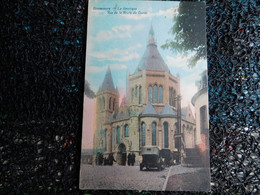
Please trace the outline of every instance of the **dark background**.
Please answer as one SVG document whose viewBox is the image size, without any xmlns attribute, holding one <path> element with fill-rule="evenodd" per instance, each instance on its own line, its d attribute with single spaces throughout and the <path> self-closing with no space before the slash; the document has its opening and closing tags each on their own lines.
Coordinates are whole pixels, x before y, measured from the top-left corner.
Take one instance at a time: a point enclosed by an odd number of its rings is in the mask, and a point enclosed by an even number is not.
<svg viewBox="0 0 260 195">
<path fill-rule="evenodd" d="M 120 191 L 78 191 L 81 138 L 84 80 L 85 49 L 87 20 L 87 0 L 23 0 L 19 1 L 1 0 L 0 5 L 0 108 L 0 194 L 34 194 L 45 193 L 58 194 L 62 193 L 75 194 L 85 193 L 92 194 L 118 194 Z M 248 193 L 256 195 L 259 191 L 259 141 L 259 46 L 259 4 L 257 0 L 227 0 L 223 1 L 207 0 L 207 30 L 210 118 L 211 185 L 212 189 L 211 193 L 244 194 Z M 155 192 L 145 192 L 121 191 L 122 194 L 155 194 Z M 172 193 L 158 192 L 160 194 L 185 194 L 181 192 Z"/>
</svg>

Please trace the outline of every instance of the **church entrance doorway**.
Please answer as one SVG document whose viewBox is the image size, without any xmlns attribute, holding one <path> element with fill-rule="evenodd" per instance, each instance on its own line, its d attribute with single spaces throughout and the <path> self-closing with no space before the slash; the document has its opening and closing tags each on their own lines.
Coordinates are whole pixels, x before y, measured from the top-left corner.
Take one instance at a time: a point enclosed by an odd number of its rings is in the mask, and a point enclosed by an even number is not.
<svg viewBox="0 0 260 195">
<path fill-rule="evenodd" d="M 126 155 L 127 157 L 126 152 L 126 148 L 125 144 L 121 143 L 118 147 L 117 159 L 117 163 L 120 165 L 121 165 L 125 166 L 126 164 Z"/>
</svg>

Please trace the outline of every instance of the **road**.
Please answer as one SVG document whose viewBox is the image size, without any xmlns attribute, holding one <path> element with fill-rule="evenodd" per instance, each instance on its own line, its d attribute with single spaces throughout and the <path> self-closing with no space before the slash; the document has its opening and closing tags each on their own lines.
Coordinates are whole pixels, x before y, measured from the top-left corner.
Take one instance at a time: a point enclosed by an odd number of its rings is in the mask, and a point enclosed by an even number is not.
<svg viewBox="0 0 260 195">
<path fill-rule="evenodd" d="M 80 189 L 97 189 L 102 190 L 100 189 L 113 190 L 141 190 L 158 191 L 165 190 L 166 184 L 167 183 L 166 179 L 168 175 L 170 168 L 166 168 L 161 171 L 153 170 L 147 171 L 145 170 L 141 172 L 139 166 L 94 166 L 81 164 L 80 181 Z"/>
<path fill-rule="evenodd" d="M 209 168 L 196 168 L 184 167 L 180 165 L 176 165 L 171 167 L 168 167 L 161 171 L 153 170 L 148 170 L 140 171 L 139 166 L 96 166 L 81 164 L 80 181 L 80 189 L 112 190 L 136 190 L 159 191 L 210 191 L 210 175 Z"/>
</svg>

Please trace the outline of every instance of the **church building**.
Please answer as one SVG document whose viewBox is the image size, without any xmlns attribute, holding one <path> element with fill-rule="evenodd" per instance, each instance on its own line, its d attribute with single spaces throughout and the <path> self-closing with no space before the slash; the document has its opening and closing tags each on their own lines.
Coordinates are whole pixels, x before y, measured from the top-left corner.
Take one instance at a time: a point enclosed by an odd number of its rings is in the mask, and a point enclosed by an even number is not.
<svg viewBox="0 0 260 195">
<path fill-rule="evenodd" d="M 128 154 L 134 152 L 136 156 L 136 162 L 138 163 L 142 146 L 159 146 L 161 149 L 166 148 L 172 151 L 181 151 L 181 147 L 185 151 L 185 148 L 195 148 L 196 144 L 196 140 L 200 136 L 196 131 L 196 121 L 189 106 L 181 109 L 180 102 L 180 78 L 172 75 L 167 65 L 164 61 L 159 52 L 155 41 L 153 27 L 150 28 L 148 42 L 145 52 L 137 65 L 135 72 L 127 75 L 126 97 L 123 97 L 119 106 L 119 90 L 115 88 L 110 68 L 108 68 L 102 84 L 96 94 L 96 116 L 94 138 L 94 157 L 99 152 L 105 155 L 112 153 L 118 164 L 125 165 L 126 158 Z M 180 155 L 185 156 L 185 152 Z"/>
</svg>

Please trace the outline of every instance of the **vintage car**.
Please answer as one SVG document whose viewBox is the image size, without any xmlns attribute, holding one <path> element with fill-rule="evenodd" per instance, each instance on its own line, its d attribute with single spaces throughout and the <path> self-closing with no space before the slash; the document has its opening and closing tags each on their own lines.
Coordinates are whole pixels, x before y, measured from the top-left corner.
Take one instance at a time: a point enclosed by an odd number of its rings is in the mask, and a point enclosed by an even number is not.
<svg viewBox="0 0 260 195">
<path fill-rule="evenodd" d="M 152 169 L 153 168 L 157 168 L 159 171 L 163 169 L 164 167 L 164 163 L 160 154 L 160 148 L 156 146 L 144 146 L 143 148 L 142 146 L 141 152 L 142 158 L 142 162 L 140 164 L 140 169 L 142 172 L 143 168 L 146 168 L 148 170 Z"/>
</svg>

